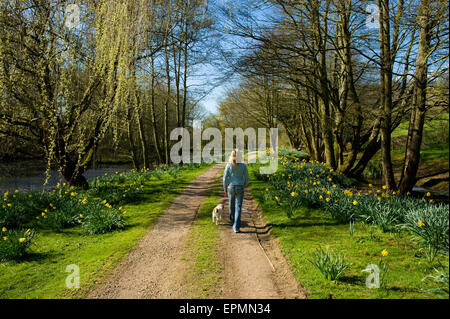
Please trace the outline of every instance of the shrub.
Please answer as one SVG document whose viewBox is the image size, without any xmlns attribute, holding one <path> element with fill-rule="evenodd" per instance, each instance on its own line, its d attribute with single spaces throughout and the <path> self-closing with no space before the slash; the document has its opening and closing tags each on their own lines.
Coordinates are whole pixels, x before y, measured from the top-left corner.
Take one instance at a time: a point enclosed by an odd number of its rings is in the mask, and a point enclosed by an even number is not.
<svg viewBox="0 0 450 319">
<path fill-rule="evenodd" d="M 1 231 L 0 246 L 0 261 L 11 260 L 17 260 L 24 256 L 28 247 L 31 245 L 34 235 L 34 231 L 29 229 L 25 231 L 21 230 L 7 230 L 3 226 Z"/>
<path fill-rule="evenodd" d="M 105 185 L 93 187 L 86 192 L 86 195 L 91 198 L 96 198 L 100 199 L 105 200 L 112 205 L 122 205 L 134 201 L 138 199 L 143 190 L 143 185 L 132 184 L 127 186 Z"/>
<path fill-rule="evenodd" d="M 334 200 L 332 199 L 328 202 L 324 200 L 324 207 L 325 211 L 329 212 L 333 218 L 340 223 L 348 223 L 353 220 L 355 220 L 355 208 L 353 204 L 351 199 L 345 196 L 341 196 L 340 199 Z M 325 198 L 331 198 L 330 196 Z"/>
<path fill-rule="evenodd" d="M 335 254 L 329 251 L 328 246 L 325 251 L 321 248 L 317 249 L 312 255 L 312 258 L 308 260 L 323 274 L 326 279 L 331 281 L 336 282 L 342 274 L 349 266 L 345 259 L 345 256 L 341 254 Z"/>
<path fill-rule="evenodd" d="M 85 208 L 81 203 L 74 199 L 70 199 L 66 201 L 56 201 L 57 205 L 52 208 L 48 210 L 47 209 L 42 213 L 38 224 L 43 228 L 48 228 L 54 231 L 58 232 L 63 229 L 71 227 L 75 225 L 78 219 L 78 216 L 84 212 Z"/>
<path fill-rule="evenodd" d="M 39 200 L 33 203 L 34 199 L 30 199 L 27 194 L 18 192 L 10 195 L 7 191 L 3 196 L 3 200 L 0 206 L 0 225 L 3 225 L 9 229 L 16 228 L 25 227 L 29 227 L 31 223 L 36 215 L 37 206 L 40 206 Z"/>
<path fill-rule="evenodd" d="M 396 230 L 399 223 L 402 210 L 397 207 L 394 207 L 388 203 L 384 200 L 378 200 L 372 196 L 367 196 L 362 199 L 361 207 L 363 207 L 363 211 L 361 212 L 360 219 L 366 223 L 376 225 L 380 227 L 383 232 L 392 232 Z"/>
<path fill-rule="evenodd" d="M 157 179 L 162 179 L 162 178 L 165 173 L 164 169 L 160 168 L 156 168 L 153 172 L 152 170 L 152 176 L 156 178 Z"/>
<path fill-rule="evenodd" d="M 426 291 L 429 292 L 437 292 L 435 291 L 445 294 L 443 295 L 448 295 L 449 291 L 449 268 L 447 264 L 447 267 L 442 266 L 438 269 L 439 268 L 434 268 L 435 273 L 434 277 L 433 275 L 429 275 L 423 278 L 422 281 L 426 280 L 431 279 L 436 283 L 438 287 L 428 290 Z"/>
<path fill-rule="evenodd" d="M 81 196 L 72 188 L 59 188 L 47 194 L 47 207 L 40 207 L 40 210 L 36 212 L 37 214 L 36 221 L 37 219 L 37 225 L 41 228 L 47 228 L 57 232 L 63 229 L 71 227 L 77 224 L 78 216 L 84 212 L 88 201 L 87 198 L 80 198 Z"/>
<path fill-rule="evenodd" d="M 167 170 L 168 174 L 173 178 L 176 179 L 180 171 L 181 170 L 179 165 L 171 165 Z"/>
<path fill-rule="evenodd" d="M 73 225 L 74 217 L 83 212 L 84 207 L 78 200 L 76 193 L 69 189 L 60 189 L 50 192 L 41 192 L 29 193 L 18 192 L 11 195 L 4 195 L 4 203 L 0 208 L 0 224 L 10 229 L 17 229 L 36 226 L 58 230 Z"/>
<path fill-rule="evenodd" d="M 91 205 L 84 216 L 79 219 L 79 223 L 82 223 L 83 230 L 88 234 L 102 234 L 116 230 L 120 230 L 124 228 L 125 224 L 123 214 L 118 210 L 113 208 L 109 208 L 99 203 Z"/>
<path fill-rule="evenodd" d="M 420 237 L 423 244 L 428 245 L 443 253 L 448 254 L 449 250 L 449 209 L 447 205 L 428 205 L 424 207 L 411 209 L 406 214 L 404 227 L 416 235 Z"/>
<path fill-rule="evenodd" d="M 379 161 L 370 161 L 366 167 L 363 174 L 365 178 L 372 179 L 378 179 L 382 177 L 382 163 Z"/>
</svg>

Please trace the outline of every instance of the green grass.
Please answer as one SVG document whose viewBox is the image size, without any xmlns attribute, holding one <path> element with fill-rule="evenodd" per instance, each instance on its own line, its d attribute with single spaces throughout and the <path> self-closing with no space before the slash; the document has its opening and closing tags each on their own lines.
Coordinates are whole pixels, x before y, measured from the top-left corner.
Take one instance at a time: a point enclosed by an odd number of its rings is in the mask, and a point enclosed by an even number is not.
<svg viewBox="0 0 450 319">
<path fill-rule="evenodd" d="M 183 255 L 183 259 L 188 263 L 189 267 L 186 275 L 191 287 L 191 292 L 189 298 L 219 298 L 224 279 L 221 276 L 223 266 L 220 262 L 218 248 L 220 243 L 219 232 L 219 227 L 212 223 L 211 213 L 213 209 L 218 203 L 220 199 L 219 195 L 220 187 L 219 182 L 212 190 L 209 197 L 204 201 L 199 210 L 197 218 L 192 227 L 191 232 L 186 243 L 186 249 Z"/>
<path fill-rule="evenodd" d="M 448 113 L 444 113 L 436 116 L 436 118 L 429 120 L 426 121 L 424 125 L 424 136 L 428 135 L 433 134 L 436 129 L 441 129 L 446 126 L 448 127 L 449 114 Z M 392 138 L 394 138 L 408 135 L 409 123 L 409 121 L 405 121 L 400 124 L 392 133 Z"/>
<path fill-rule="evenodd" d="M 39 232 L 30 249 L 30 254 L 21 262 L 12 261 L 0 263 L 0 298 L 81 298 L 97 283 L 102 282 L 109 273 L 134 246 L 139 239 L 146 233 L 186 184 L 210 167 L 210 166 L 199 169 L 180 171 L 176 179 L 168 178 L 160 180 L 152 180 L 144 184 L 144 191 L 138 202 L 122 206 L 127 212 L 126 226 L 125 230 L 101 235 L 85 235 L 80 226 L 64 230 L 60 233 L 43 230 Z M 67 289 L 65 285 L 66 277 L 70 274 L 65 272 L 66 267 L 71 264 L 80 266 L 80 289 Z"/>
<path fill-rule="evenodd" d="M 434 144 L 432 145 L 424 145 L 421 149 L 421 164 L 426 165 L 438 163 L 442 163 L 442 166 L 448 165 L 449 153 L 449 144 Z M 405 150 L 403 149 L 397 149 L 393 148 L 393 161 L 401 162 L 404 158 L 404 154 Z"/>
<path fill-rule="evenodd" d="M 421 168 L 427 172 L 434 169 L 443 169 L 448 168 L 449 153 L 448 136 L 449 133 L 448 128 L 449 113 L 445 114 L 438 114 L 435 118 L 427 120 L 424 125 L 423 137 L 423 141 L 421 149 Z M 408 133 L 409 121 L 407 121 L 400 124 L 392 134 L 392 138 L 394 139 L 392 154 L 394 163 L 401 164 L 404 158 L 405 149 L 404 148 L 404 140 L 401 139 L 406 137 Z M 400 138 L 401 141 L 398 146 L 395 142 L 395 138 Z"/>
<path fill-rule="evenodd" d="M 339 224 L 326 213 L 317 209 L 300 208 L 295 213 L 292 219 L 288 218 L 283 210 L 272 200 L 264 201 L 264 193 L 269 184 L 256 179 L 254 174 L 258 166 L 252 166 L 250 170 L 252 177 L 252 193 L 260 204 L 266 220 L 272 227 L 274 236 L 278 238 L 283 252 L 291 266 L 297 279 L 309 290 L 309 298 L 353 298 L 362 299 L 385 298 L 440 298 L 440 293 L 424 292 L 437 286 L 431 281 L 422 282 L 422 278 L 433 273 L 433 266 L 428 265 L 426 258 L 410 235 L 402 234 L 398 237 L 392 234 L 384 233 L 377 229 L 370 231 L 369 226 L 356 223 L 353 238 L 349 233 L 349 224 Z M 328 245 L 332 251 L 342 252 L 351 264 L 336 284 L 326 280 L 320 272 L 307 260 L 319 246 L 324 248 Z M 366 287 L 365 282 L 367 274 L 362 272 L 368 264 L 379 263 L 381 252 L 385 248 L 390 254 L 383 259 L 389 264 L 390 270 L 386 279 L 386 289 L 370 289 Z M 441 263 L 448 266 L 448 257 L 439 256 Z"/>
</svg>

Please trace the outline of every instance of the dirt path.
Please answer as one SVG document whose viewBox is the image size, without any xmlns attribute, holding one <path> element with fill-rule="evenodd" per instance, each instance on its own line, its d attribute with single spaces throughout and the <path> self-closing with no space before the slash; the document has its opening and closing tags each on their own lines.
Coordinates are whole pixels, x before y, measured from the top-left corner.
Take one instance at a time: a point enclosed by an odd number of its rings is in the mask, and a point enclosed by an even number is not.
<svg viewBox="0 0 450 319">
<path fill-rule="evenodd" d="M 135 249 L 129 253 L 125 259 L 113 272 L 106 284 L 96 289 L 88 295 L 88 298 L 112 299 L 117 298 L 133 299 L 144 298 L 172 298 L 173 294 L 171 286 L 171 281 L 180 266 L 180 256 L 185 246 L 185 242 L 200 205 L 209 194 L 209 189 L 213 187 L 217 177 L 224 165 L 216 165 L 198 177 L 188 185 L 159 219 L 156 224 L 138 243 Z"/>
<path fill-rule="evenodd" d="M 224 266 L 224 274 L 225 284 L 223 298 L 288 298 L 293 299 L 306 298 L 305 291 L 295 278 L 275 239 L 270 234 L 270 227 L 264 222 L 256 203 L 248 190 L 246 189 L 242 212 L 241 233 L 235 234 L 228 222 L 228 203 L 226 204 L 224 218 L 226 222 L 221 227 L 221 256 Z"/>
<path fill-rule="evenodd" d="M 203 201 L 208 197 L 210 189 L 214 186 L 224 164 L 219 164 L 205 172 L 188 185 L 159 219 L 156 224 L 138 243 L 125 259 L 113 272 L 106 282 L 92 291 L 86 298 L 114 299 L 119 298 L 133 299 L 144 298 L 186 298 L 189 284 L 182 281 L 186 279 L 183 275 L 186 266 L 181 259 L 185 243 L 198 210 Z M 262 220 L 255 202 L 247 190 L 244 202 L 241 233 L 235 234 L 226 222 L 220 225 L 221 250 L 220 257 L 224 271 L 224 284 L 222 298 L 305 298 L 303 290 L 294 277 L 274 238 L 270 236 L 269 229 Z M 228 205 L 226 205 L 225 222 L 228 217 Z"/>
</svg>

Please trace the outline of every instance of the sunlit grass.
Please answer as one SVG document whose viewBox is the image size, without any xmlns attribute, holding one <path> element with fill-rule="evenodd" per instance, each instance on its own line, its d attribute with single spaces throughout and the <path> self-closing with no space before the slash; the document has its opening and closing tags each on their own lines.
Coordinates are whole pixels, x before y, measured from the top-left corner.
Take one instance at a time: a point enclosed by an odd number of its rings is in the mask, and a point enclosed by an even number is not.
<svg viewBox="0 0 450 319">
<path fill-rule="evenodd" d="M 319 209 L 313 209 L 302 207 L 296 210 L 292 219 L 288 218 L 285 211 L 272 200 L 264 200 L 266 187 L 270 187 L 268 183 L 257 180 L 254 175 L 257 166 L 249 168 L 252 174 L 252 192 L 262 207 L 266 221 L 270 224 L 273 230 L 273 235 L 279 239 L 284 253 L 292 268 L 296 277 L 309 291 L 309 298 L 405 298 L 437 298 L 442 296 L 438 293 L 425 291 L 437 287 L 431 280 L 422 282 L 422 278 L 433 273 L 433 268 L 439 264 L 429 265 L 423 253 L 411 235 L 404 233 L 397 235 L 389 233 L 384 233 L 378 229 L 359 223 L 355 223 L 355 233 L 350 237 L 349 224 L 341 224 L 332 219 L 330 215 Z M 326 246 L 335 251 L 341 252 L 351 264 L 336 284 L 326 280 L 320 272 L 307 260 L 317 248 Z M 386 279 L 386 289 L 367 289 L 365 282 L 367 274 L 362 272 L 369 264 L 375 264 L 379 262 L 381 251 L 386 249 L 390 254 L 383 259 L 388 262 L 390 269 Z M 438 260 L 448 267 L 448 257 L 440 255 Z"/>
<path fill-rule="evenodd" d="M 197 218 L 192 227 L 192 229 L 186 244 L 186 250 L 182 258 L 189 264 L 187 274 L 186 280 L 190 282 L 192 294 L 189 298 L 219 298 L 223 282 L 221 275 L 222 265 L 219 259 L 219 248 L 220 244 L 219 231 L 219 227 L 212 222 L 211 213 L 214 207 L 218 204 L 220 187 L 218 183 L 211 191 L 210 196 L 204 201 L 199 210 Z"/>
</svg>

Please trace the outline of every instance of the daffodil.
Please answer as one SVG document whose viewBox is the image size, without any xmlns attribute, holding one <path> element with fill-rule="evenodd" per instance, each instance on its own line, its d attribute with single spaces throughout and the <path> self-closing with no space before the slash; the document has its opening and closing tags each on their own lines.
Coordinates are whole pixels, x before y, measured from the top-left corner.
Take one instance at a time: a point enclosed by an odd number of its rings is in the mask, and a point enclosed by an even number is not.
<svg viewBox="0 0 450 319">
<path fill-rule="evenodd" d="M 358 203 L 355 199 L 353 202 L 354 207 L 355 206 L 359 204 Z"/>
<path fill-rule="evenodd" d="M 2 230 L 2 232 L 6 232 L 7 231 L 6 227 L 3 227 Z"/>
<path fill-rule="evenodd" d="M 381 253 L 382 256 L 385 257 L 389 255 L 389 253 L 385 248 Z"/>
<path fill-rule="evenodd" d="M 19 238 L 19 242 L 22 243 L 25 241 L 25 238 Z"/>
<path fill-rule="evenodd" d="M 424 226 L 424 222 L 420 220 L 419 220 L 417 224 L 419 227 L 423 227 Z"/>
</svg>

